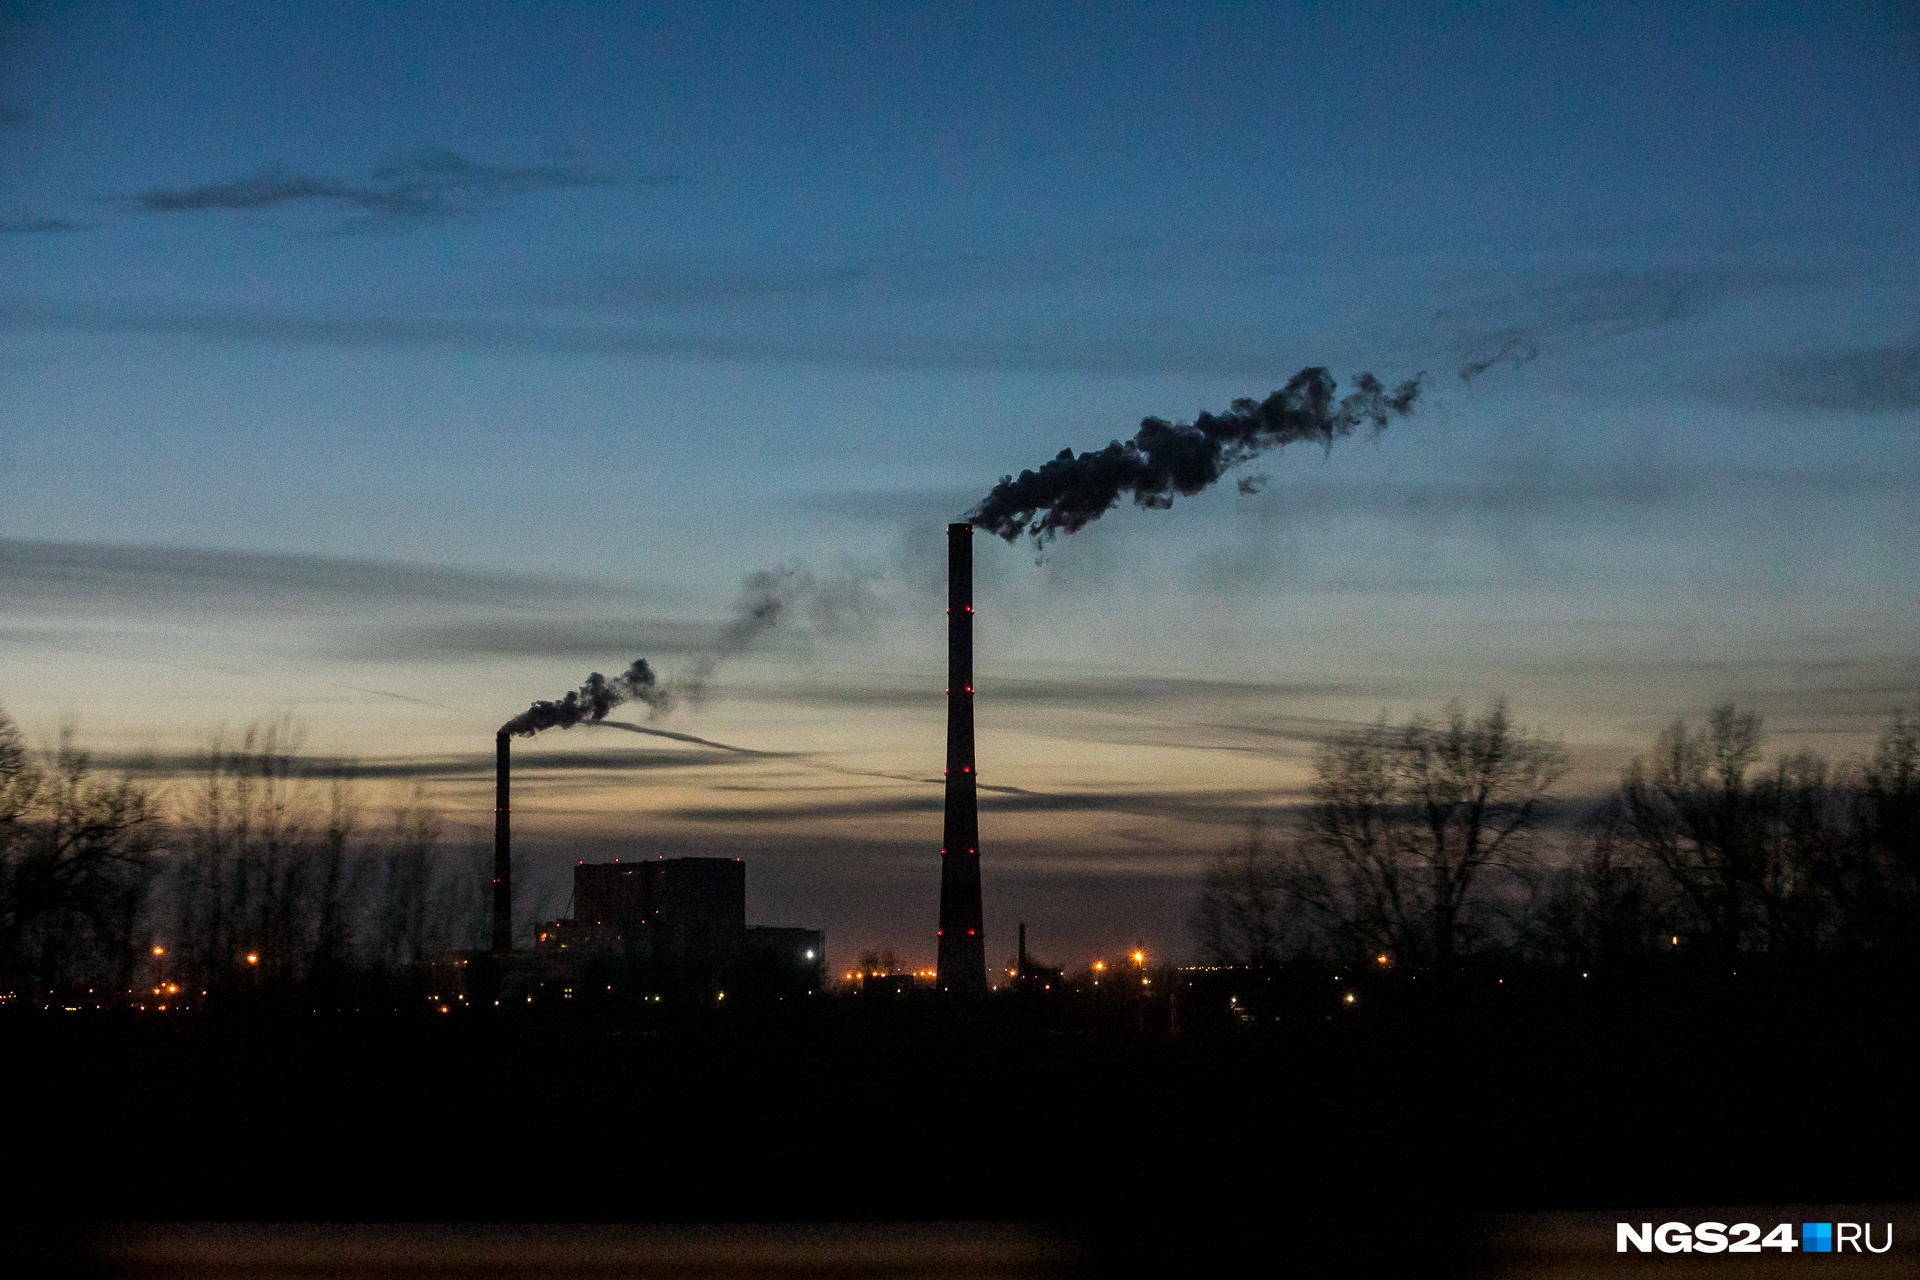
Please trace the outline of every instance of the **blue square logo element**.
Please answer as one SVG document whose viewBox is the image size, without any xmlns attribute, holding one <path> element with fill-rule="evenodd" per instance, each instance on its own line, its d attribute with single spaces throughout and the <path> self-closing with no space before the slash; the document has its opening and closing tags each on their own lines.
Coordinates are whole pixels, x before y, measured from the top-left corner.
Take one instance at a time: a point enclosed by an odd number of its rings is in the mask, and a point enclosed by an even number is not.
<svg viewBox="0 0 1920 1280">
<path fill-rule="evenodd" d="M 1833 1251 L 1832 1223 L 1803 1223 L 1802 1251 L 1808 1253 Z"/>
</svg>

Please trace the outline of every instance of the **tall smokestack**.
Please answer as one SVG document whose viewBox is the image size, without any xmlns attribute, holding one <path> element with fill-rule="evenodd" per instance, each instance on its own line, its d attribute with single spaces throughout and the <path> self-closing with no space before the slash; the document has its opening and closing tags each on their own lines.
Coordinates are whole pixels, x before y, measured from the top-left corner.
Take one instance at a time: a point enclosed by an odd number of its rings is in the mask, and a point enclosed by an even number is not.
<svg viewBox="0 0 1920 1280">
<path fill-rule="evenodd" d="M 493 926 L 492 949 L 498 955 L 512 952 L 512 902 L 510 848 L 510 734 L 503 730 L 497 734 L 494 870 L 493 877 Z"/>
<path fill-rule="evenodd" d="M 957 523 L 948 525 L 949 563 L 949 708 L 937 970 L 937 984 L 943 989 L 978 993 L 986 989 L 974 745 L 972 645 L 972 524 Z"/>
</svg>

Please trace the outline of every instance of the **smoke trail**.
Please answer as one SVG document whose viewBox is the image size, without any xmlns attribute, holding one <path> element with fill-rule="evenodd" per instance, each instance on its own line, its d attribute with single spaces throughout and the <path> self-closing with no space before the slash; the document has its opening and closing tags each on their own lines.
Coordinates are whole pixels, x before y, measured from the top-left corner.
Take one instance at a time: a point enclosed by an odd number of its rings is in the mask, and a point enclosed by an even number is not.
<svg viewBox="0 0 1920 1280">
<path fill-rule="evenodd" d="M 696 705 L 703 700 L 708 683 L 721 663 L 738 655 L 785 620 L 802 618 L 819 631 L 831 631 L 868 618 L 877 608 L 871 576 L 851 572 L 823 578 L 801 567 L 784 567 L 750 573 L 744 581 L 732 620 L 724 627 L 709 648 L 697 656 L 662 689 L 669 703 L 682 700 Z"/>
<path fill-rule="evenodd" d="M 540 700 L 502 726 L 499 732 L 512 736 L 532 736 L 545 729 L 604 723 L 610 711 L 627 702 L 642 702 L 655 714 L 667 712 L 682 702 L 696 704 L 703 700 L 709 682 L 720 663 L 738 655 L 787 617 L 802 616 L 819 630 L 830 630 L 866 616 L 875 608 L 870 578 L 850 573 L 823 579 L 802 568 L 783 568 L 752 573 L 746 579 L 732 619 L 720 631 L 714 642 L 671 680 L 660 682 L 646 659 L 636 659 L 624 673 L 610 679 L 594 671 L 580 687 L 556 700 Z M 727 750 L 738 749 L 688 736 L 618 722 L 614 727 L 694 742 Z"/>
<path fill-rule="evenodd" d="M 682 732 L 663 729 L 616 720 L 601 720 L 592 722 L 600 727 L 614 728 L 636 733 L 705 747 L 725 752 L 746 756 L 779 759 L 791 758 L 795 753 L 759 750 L 728 744 Z"/>
<path fill-rule="evenodd" d="M 1526 334 L 1510 330 L 1492 336 L 1488 341 L 1503 339 L 1500 346 L 1490 353 L 1467 361 L 1458 370 L 1459 379 L 1465 384 L 1499 363 L 1511 363 L 1517 366 L 1527 363 L 1538 356 L 1539 348 Z"/>
<path fill-rule="evenodd" d="M 658 710 L 670 704 L 671 694 L 660 686 L 646 659 L 636 659 L 624 673 L 611 679 L 593 671 L 578 690 L 570 691 L 559 699 L 534 701 L 527 710 L 501 726 L 499 733 L 511 736 L 532 736 L 548 728 L 570 728 L 578 724 L 601 722 L 610 711 L 628 701 L 640 701 Z"/>
<path fill-rule="evenodd" d="M 1175 424 L 1149 416 L 1131 440 L 1076 455 L 1068 448 L 1036 470 L 1005 477 L 967 516 L 975 525 L 1012 543 L 1025 533 L 1041 546 L 1061 533 L 1076 532 L 1115 506 L 1129 492 L 1138 507 L 1168 509 L 1175 495 L 1192 496 L 1216 483 L 1228 470 L 1264 452 L 1298 441 L 1314 441 L 1327 448 L 1364 422 L 1381 431 L 1391 416 L 1409 414 L 1421 388 L 1420 375 L 1389 391 L 1372 373 L 1356 375 L 1352 394 L 1335 401 L 1336 381 L 1324 367 L 1309 367 L 1263 401 L 1239 398 L 1223 416 L 1203 413 L 1191 424 Z"/>
</svg>

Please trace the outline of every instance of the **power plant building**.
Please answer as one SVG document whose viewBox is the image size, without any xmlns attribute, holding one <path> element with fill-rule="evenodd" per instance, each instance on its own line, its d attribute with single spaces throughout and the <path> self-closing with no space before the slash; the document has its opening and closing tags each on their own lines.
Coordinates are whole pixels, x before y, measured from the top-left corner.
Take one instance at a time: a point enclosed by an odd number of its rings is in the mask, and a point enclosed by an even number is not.
<svg viewBox="0 0 1920 1280">
<path fill-rule="evenodd" d="M 592 968 L 594 980 L 611 979 L 627 986 L 631 994 L 717 995 L 731 985 L 745 990 L 816 991 L 825 986 L 826 954 L 822 930 L 746 925 L 745 864 L 741 859 L 686 857 L 634 862 L 580 863 L 574 869 L 573 915 L 541 926 L 536 935 L 536 953 L 570 971 Z"/>
</svg>

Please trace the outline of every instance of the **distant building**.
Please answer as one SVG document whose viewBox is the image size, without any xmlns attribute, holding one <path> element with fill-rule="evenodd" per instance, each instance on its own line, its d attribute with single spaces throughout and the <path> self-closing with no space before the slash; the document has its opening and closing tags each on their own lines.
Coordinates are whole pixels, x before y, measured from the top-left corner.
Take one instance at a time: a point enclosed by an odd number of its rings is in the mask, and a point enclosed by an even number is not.
<svg viewBox="0 0 1920 1280">
<path fill-rule="evenodd" d="M 642 999 L 697 996 L 719 999 L 730 985 L 741 994 L 818 991 L 824 984 L 826 950 L 822 930 L 746 926 L 744 861 L 738 859 L 688 857 L 576 865 L 572 916 L 544 924 L 536 934 L 536 954 L 558 967 L 547 984 L 568 993 L 618 993 Z"/>
</svg>

